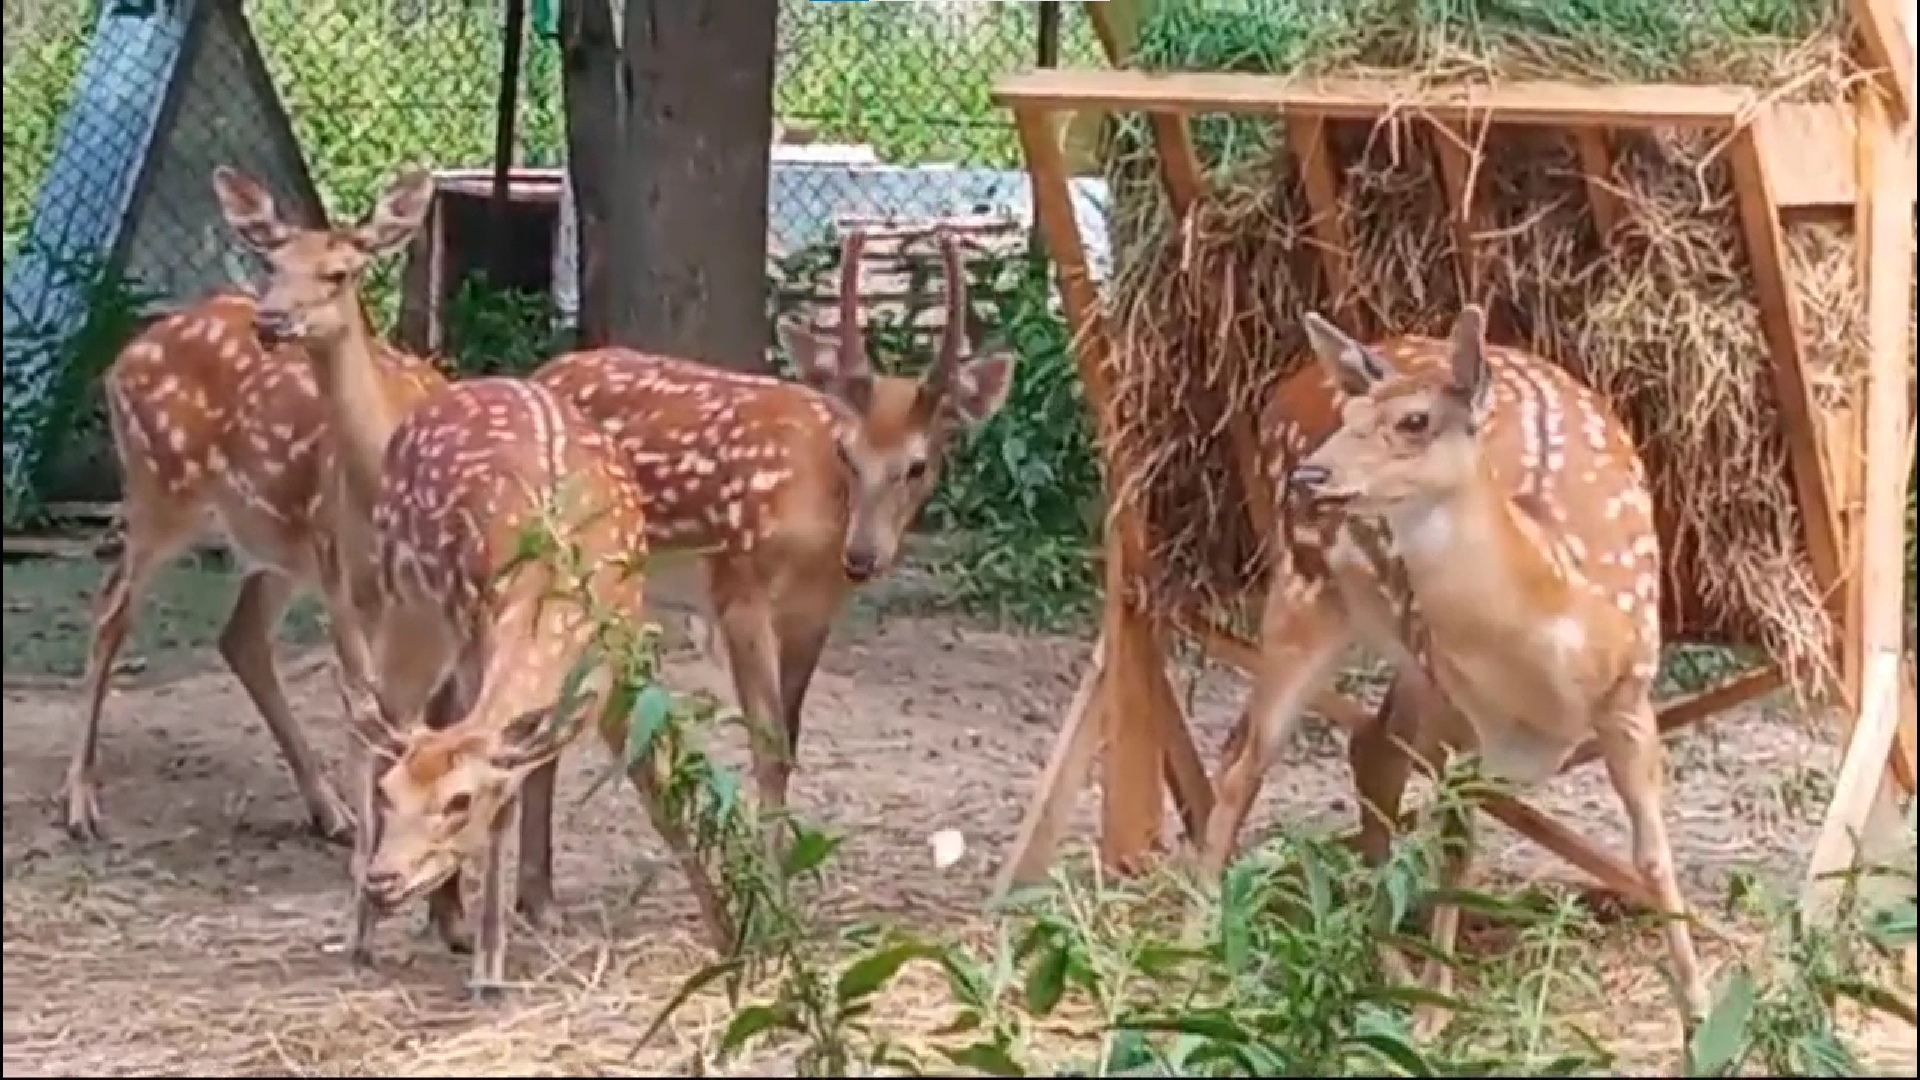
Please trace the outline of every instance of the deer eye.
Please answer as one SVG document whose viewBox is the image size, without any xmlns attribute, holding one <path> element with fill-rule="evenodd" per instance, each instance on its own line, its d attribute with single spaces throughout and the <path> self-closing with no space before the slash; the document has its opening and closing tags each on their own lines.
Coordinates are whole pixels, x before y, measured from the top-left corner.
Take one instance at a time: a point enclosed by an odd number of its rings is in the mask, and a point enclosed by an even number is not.
<svg viewBox="0 0 1920 1080">
<path fill-rule="evenodd" d="M 1417 436 L 1425 434 L 1430 429 L 1430 415 L 1424 411 L 1406 413 L 1395 421 L 1395 429 L 1402 434 L 1410 436 Z"/>
<path fill-rule="evenodd" d="M 328 286 L 337 288 L 343 286 L 348 282 L 350 275 L 348 271 L 335 269 L 321 275 L 322 282 Z"/>
<path fill-rule="evenodd" d="M 908 462 L 904 472 L 905 478 L 909 481 L 917 481 L 925 476 L 928 466 L 926 459 L 916 458 Z"/>
<path fill-rule="evenodd" d="M 446 814 L 453 815 L 465 815 L 471 810 L 472 800 L 471 794 L 467 792 L 458 792 L 449 798 L 446 802 L 443 809 Z"/>
</svg>

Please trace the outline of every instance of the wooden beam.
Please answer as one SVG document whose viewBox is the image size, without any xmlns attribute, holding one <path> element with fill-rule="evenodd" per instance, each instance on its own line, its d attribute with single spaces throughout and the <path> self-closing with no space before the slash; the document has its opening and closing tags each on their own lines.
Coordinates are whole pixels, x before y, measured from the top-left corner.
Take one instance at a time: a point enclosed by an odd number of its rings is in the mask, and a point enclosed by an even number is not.
<svg viewBox="0 0 1920 1080">
<path fill-rule="evenodd" d="M 1776 202 L 1781 211 L 1802 210 L 1851 211 L 1859 196 L 1859 177 L 1856 159 L 1856 124 L 1853 109 L 1840 102 L 1784 102 L 1771 105 L 1753 119 Z"/>
<path fill-rule="evenodd" d="M 1287 119 L 1284 126 L 1294 164 L 1299 171 L 1311 218 L 1310 225 L 1318 247 L 1324 282 L 1332 310 L 1328 314 L 1351 333 L 1366 335 L 1355 304 L 1356 294 L 1352 286 L 1352 243 L 1345 223 L 1340 184 L 1327 122 L 1321 117 L 1304 116 Z"/>
<path fill-rule="evenodd" d="M 1865 706 L 1835 782 L 1834 795 L 1810 860 L 1809 890 L 1817 892 L 1817 881 L 1851 866 L 1865 839 L 1886 767 L 1898 724 L 1899 686 L 1901 659 L 1898 653 L 1882 651 L 1869 659 Z"/>
<path fill-rule="evenodd" d="M 1461 301 L 1482 303 L 1487 310 L 1486 335 L 1489 341 L 1511 342 L 1512 312 L 1507 301 L 1489 294 L 1482 268 L 1483 259 L 1477 238 L 1490 229 L 1486 205 L 1476 198 L 1484 146 L 1489 127 L 1484 117 L 1477 125 L 1433 123 L 1431 138 L 1442 186 L 1448 205 L 1450 229 L 1454 242 Z"/>
<path fill-rule="evenodd" d="M 1123 868 L 1135 865 L 1157 845 L 1164 816 L 1167 772 L 1178 778 L 1183 813 L 1191 820 L 1198 806 L 1210 803 L 1211 790 L 1196 788 L 1192 768 L 1200 760 L 1180 717 L 1165 710 L 1178 705 L 1167 677 L 1161 629 L 1132 603 L 1131 586 L 1138 578 L 1146 550 L 1140 523 L 1115 489 L 1120 462 L 1115 459 L 1112 393 L 1106 365 L 1112 343 L 1088 269 L 1084 245 L 1074 216 L 1057 118 L 1043 108 L 1016 108 L 1014 117 L 1033 184 L 1033 197 L 1041 234 L 1057 267 L 1060 293 L 1074 339 L 1077 365 L 1095 419 L 1104 460 L 1111 517 L 1107 529 L 1106 644 L 1111 653 L 1100 723 L 1102 734 L 1102 856 L 1108 863 Z M 1016 864 L 1050 860 L 1052 851 L 1015 850 L 1010 857 Z M 1057 797 L 1044 787 L 1033 795 L 1038 801 Z"/>
<path fill-rule="evenodd" d="M 1063 725 L 1014 840 L 997 873 L 992 892 L 993 900 L 1001 900 L 1015 887 L 1034 883 L 1044 878 L 1069 821 L 1078 797 L 1090 778 L 1094 756 L 1100 741 L 1103 686 L 1108 646 L 1104 634 L 1095 640 L 1086 671 L 1069 705 Z"/>
<path fill-rule="evenodd" d="M 1728 148 L 1738 212 L 1741 219 L 1763 334 L 1769 349 L 1769 368 L 1804 528 L 1804 538 L 1818 590 L 1824 598 L 1836 628 L 1845 626 L 1846 607 L 1841 578 L 1839 527 L 1819 442 L 1819 412 L 1807 379 L 1798 306 L 1793 296 L 1786 268 L 1786 251 L 1781 221 L 1773 200 L 1771 182 L 1752 127 L 1736 133 Z"/>
<path fill-rule="evenodd" d="M 1622 219 L 1623 213 L 1620 197 L 1613 186 L 1613 149 L 1607 132 L 1598 128 L 1586 127 L 1571 131 L 1571 135 L 1580 164 L 1598 239 L 1604 244 Z"/>
<path fill-rule="evenodd" d="M 1876 70 L 1876 78 L 1892 102 L 1895 125 L 1916 120 L 1915 89 L 1915 55 L 1903 21 L 1915 18 L 1913 7 L 1909 5 L 1904 16 L 1891 0 L 1848 0 L 1847 6 L 1860 40 L 1864 61 Z"/>
<path fill-rule="evenodd" d="M 1777 666 L 1769 663 L 1747 673 L 1733 677 L 1713 687 L 1661 705 L 1658 710 L 1657 723 L 1662 738 L 1781 688 L 1785 680 Z M 1602 757 L 1598 741 L 1590 739 L 1576 750 L 1563 765 L 1562 773 L 1577 768 Z"/>
<path fill-rule="evenodd" d="M 1130 110 L 1179 113 L 1210 112 L 1309 114 L 1327 118 L 1375 121 L 1388 114 L 1412 112 L 1443 122 L 1462 122 L 1496 112 L 1503 123 L 1538 126 L 1571 127 L 1602 125 L 1627 128 L 1690 127 L 1729 127 L 1762 102 L 1758 91 L 1738 87 L 1646 84 L 1601 86 L 1548 82 L 1422 86 L 1407 80 L 1322 79 L 1308 80 L 1242 73 L 1056 69 L 1019 72 L 1004 78 L 992 92 L 995 103 L 1018 108 Z"/>
<path fill-rule="evenodd" d="M 1846 649 L 1859 657 L 1853 666 L 1863 668 L 1882 652 L 1898 656 L 1905 644 L 1905 507 L 1909 470 L 1906 440 L 1914 423 L 1909 338 L 1915 276 L 1913 259 L 1915 163 L 1910 124 L 1903 138 L 1877 88 L 1865 88 L 1859 97 L 1861 140 L 1873 147 L 1866 191 L 1869 201 L 1869 230 L 1856 241 L 1867 244 L 1866 317 L 1870 353 L 1862 406 L 1861 509 L 1851 540 L 1859 586 L 1856 624 L 1851 627 Z M 1895 754 L 1891 765 L 1905 790 L 1914 791 L 1914 764 L 1902 754 Z M 1914 717 L 1902 714 L 1896 721 L 1896 740 L 1911 747 Z M 1866 709 L 1866 698 L 1857 692 L 1851 696 L 1854 709 Z"/>
</svg>

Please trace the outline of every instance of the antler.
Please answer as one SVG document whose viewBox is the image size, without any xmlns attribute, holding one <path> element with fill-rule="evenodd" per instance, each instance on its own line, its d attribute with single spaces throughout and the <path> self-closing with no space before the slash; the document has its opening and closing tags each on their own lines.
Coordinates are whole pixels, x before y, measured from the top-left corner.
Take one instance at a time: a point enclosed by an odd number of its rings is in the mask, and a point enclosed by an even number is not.
<svg viewBox="0 0 1920 1080">
<path fill-rule="evenodd" d="M 337 666 L 334 671 L 337 688 L 354 733 L 372 753 L 391 759 L 400 757 L 403 745 L 400 734 L 386 715 L 384 708 L 371 688 L 358 680 L 350 678 Z"/>
<path fill-rule="evenodd" d="M 839 291 L 839 334 L 842 373 L 849 376 L 870 373 L 870 364 L 859 316 L 860 298 L 860 265 L 867 237 L 864 229 L 856 227 L 849 230 L 843 239 Z"/>
<path fill-rule="evenodd" d="M 936 231 L 944 268 L 944 290 L 947 309 L 938 354 L 925 379 L 925 388 L 936 403 L 944 397 L 950 388 L 953 376 L 967 353 L 968 285 L 965 268 L 958 241 L 950 228 L 941 225 Z"/>
</svg>

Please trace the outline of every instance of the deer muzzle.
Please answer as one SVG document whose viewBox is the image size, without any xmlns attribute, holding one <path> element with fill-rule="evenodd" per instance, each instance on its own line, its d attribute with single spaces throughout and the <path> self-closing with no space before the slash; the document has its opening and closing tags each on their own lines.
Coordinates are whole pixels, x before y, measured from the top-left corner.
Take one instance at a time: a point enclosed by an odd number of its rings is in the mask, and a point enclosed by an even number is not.
<svg viewBox="0 0 1920 1080">
<path fill-rule="evenodd" d="M 261 307 L 256 309 L 253 320 L 254 330 L 263 347 L 272 348 L 289 343 L 299 336 L 299 323 L 295 316 L 289 312 Z"/>
<path fill-rule="evenodd" d="M 1357 493 L 1343 487 L 1335 482 L 1334 473 L 1327 467 L 1311 463 L 1301 463 L 1289 472 L 1286 484 L 1291 493 L 1312 508 L 1318 510 L 1330 510 L 1337 509 L 1351 502 Z"/>
</svg>

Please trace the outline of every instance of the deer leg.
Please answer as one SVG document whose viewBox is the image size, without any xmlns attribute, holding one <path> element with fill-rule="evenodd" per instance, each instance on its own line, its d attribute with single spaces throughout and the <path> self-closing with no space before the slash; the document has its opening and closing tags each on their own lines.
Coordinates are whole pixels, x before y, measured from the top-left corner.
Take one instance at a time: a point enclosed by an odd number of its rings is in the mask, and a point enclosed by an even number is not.
<svg viewBox="0 0 1920 1080">
<path fill-rule="evenodd" d="M 125 522 L 125 534 L 121 555 L 102 581 L 96 595 L 84 691 L 88 705 L 86 719 L 70 757 L 64 784 L 64 824 L 74 839 L 87 840 L 99 837 L 101 816 L 95 778 L 101 717 L 110 678 L 135 613 L 155 574 L 183 547 L 191 535 L 192 515 L 155 516 L 144 512 L 141 502 L 129 500 Z"/>
<path fill-rule="evenodd" d="M 1282 578 L 1276 581 L 1263 622 L 1261 652 L 1254 687 L 1241 722 L 1246 732 L 1219 781 L 1215 806 L 1208 821 L 1199 869 L 1204 879 L 1217 882 L 1224 871 L 1268 769 L 1289 740 L 1309 700 L 1326 685 L 1352 634 L 1345 617 L 1325 592 L 1309 597 L 1302 591 L 1315 586 Z"/>
<path fill-rule="evenodd" d="M 552 815 L 556 789 L 558 758 L 539 766 L 527 775 L 518 797 L 519 860 L 515 896 L 515 911 L 537 929 L 552 929 L 559 924 L 553 908 L 552 861 Z"/>
<path fill-rule="evenodd" d="M 483 860 L 478 933 L 469 982 L 469 991 L 477 1002 L 497 1001 L 504 991 L 507 930 L 505 904 L 505 824 L 509 808 L 503 811 L 492 827 Z"/>
<path fill-rule="evenodd" d="M 1443 849 L 1439 884 L 1442 890 L 1457 890 L 1467 883 L 1472 867 L 1475 845 L 1474 808 L 1455 802 L 1450 802 L 1435 809 L 1440 816 L 1439 839 Z M 1456 902 L 1443 901 L 1434 907 L 1429 932 L 1429 940 L 1436 955 L 1427 958 L 1422 979 L 1423 986 L 1435 995 L 1448 996 L 1452 993 L 1460 910 Z M 1429 1038 L 1441 1031 L 1449 1014 L 1444 1008 L 1433 1004 L 1423 1004 L 1415 1013 L 1415 1032 L 1423 1038 Z"/>
<path fill-rule="evenodd" d="M 781 709 L 779 651 L 773 611 L 767 594 L 755 578 L 729 567 L 715 567 L 711 573 L 711 593 L 739 706 L 748 721 L 751 755 L 763 811 L 783 810 L 785 803 L 785 778 L 790 768 L 780 723 Z"/>
<path fill-rule="evenodd" d="M 331 841 L 347 841 L 353 829 L 353 819 L 327 776 L 300 723 L 293 716 L 276 670 L 273 637 L 294 594 L 294 581 L 276 570 L 255 570 L 242 580 L 232 608 L 217 641 L 219 651 L 265 722 L 293 776 L 315 833 Z"/>
<path fill-rule="evenodd" d="M 780 712 L 785 738 L 785 754 L 770 767 L 776 778 L 780 805 L 785 805 L 792 770 L 797 762 L 798 743 L 801 735 L 804 703 L 832 628 L 832 620 L 839 606 L 839 596 L 804 594 L 783 596 L 777 606 L 776 627 L 778 658 Z"/>
<path fill-rule="evenodd" d="M 1359 852 L 1368 865 L 1378 867 L 1386 861 L 1399 826 L 1402 799 L 1414 765 L 1402 742 L 1412 747 L 1418 717 L 1404 675 L 1396 675 L 1371 720 L 1349 736 L 1347 752 L 1359 807 Z"/>
<path fill-rule="evenodd" d="M 1664 818 L 1664 759 L 1657 721 L 1644 685 L 1632 692 L 1629 704 L 1613 709 L 1595 731 L 1612 784 L 1628 817 L 1634 861 L 1645 882 L 1660 902 L 1663 928 L 1686 1030 L 1690 1033 L 1709 1008 L 1709 999 L 1692 939 L 1686 902 L 1678 881 Z"/>
</svg>

